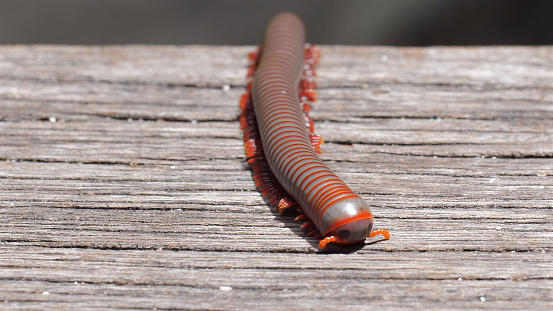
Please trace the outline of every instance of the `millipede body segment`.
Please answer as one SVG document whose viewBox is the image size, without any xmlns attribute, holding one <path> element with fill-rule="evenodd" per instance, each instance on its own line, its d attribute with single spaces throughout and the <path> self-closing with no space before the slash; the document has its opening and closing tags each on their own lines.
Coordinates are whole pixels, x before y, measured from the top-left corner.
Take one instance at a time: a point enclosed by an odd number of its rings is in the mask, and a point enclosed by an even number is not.
<svg viewBox="0 0 553 311">
<path fill-rule="evenodd" d="M 282 213 L 288 210 L 297 208 L 301 214 L 299 218 L 306 217 L 310 219 L 303 226 L 313 226 L 317 229 L 310 232 L 321 237 L 319 248 L 324 248 L 328 243 L 349 244 L 364 242 L 366 238 L 381 234 L 388 240 L 389 232 L 383 229 L 373 230 L 373 216 L 367 203 L 355 193 L 335 174 L 322 162 L 317 154 L 320 150 L 321 139 L 313 133 L 313 124 L 307 113 L 316 97 L 314 77 L 314 71 L 319 55 L 318 48 L 305 43 L 305 29 L 302 22 L 296 15 L 289 13 L 281 13 L 270 22 L 258 52 L 251 54 L 252 65 L 248 76 L 254 76 L 248 86 L 248 92 L 241 99 L 242 114 L 241 119 L 248 161 L 254 172 L 254 178 L 263 196 Z"/>
</svg>

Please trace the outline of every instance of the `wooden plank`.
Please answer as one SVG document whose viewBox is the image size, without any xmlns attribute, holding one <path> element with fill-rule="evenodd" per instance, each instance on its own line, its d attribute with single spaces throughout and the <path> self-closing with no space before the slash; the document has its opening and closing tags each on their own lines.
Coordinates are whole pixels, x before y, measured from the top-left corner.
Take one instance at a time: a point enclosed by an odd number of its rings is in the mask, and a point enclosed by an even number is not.
<svg viewBox="0 0 553 311">
<path fill-rule="evenodd" d="M 312 112 L 316 129 L 324 140 L 322 159 L 372 205 L 378 226 L 390 229 L 393 239 L 363 247 L 333 248 L 333 252 L 317 253 L 317 241 L 308 237 L 291 216 L 280 216 L 269 208 L 256 190 L 245 162 L 238 119 L 238 99 L 244 88 L 248 47 L 162 46 L 90 47 L 46 46 L 2 46 L 0 52 L 0 303 L 3 309 L 117 309 L 282 309 L 329 308 L 524 309 L 549 310 L 553 305 L 553 233 L 551 226 L 553 199 L 553 96 L 552 47 L 424 48 L 354 47 L 324 46 L 319 75 L 319 100 Z"/>
<path fill-rule="evenodd" d="M 500 308 L 514 309 L 512 305 L 521 305 L 533 300 L 536 309 L 545 309 L 551 296 L 550 254 L 540 252 L 510 253 L 476 252 L 397 252 L 394 260 L 390 260 L 390 252 L 376 252 L 333 255 L 320 255 L 304 253 L 271 253 L 243 252 L 170 251 L 162 250 L 107 250 L 64 248 L 41 248 L 11 245 L 2 249 L 5 265 L 1 290 L 10 301 L 16 301 L 20 306 L 63 307 L 75 302 L 84 307 L 166 309 L 238 309 L 246 307 L 257 309 L 289 309 L 312 308 L 326 301 L 324 309 L 350 307 L 357 309 L 372 306 L 386 309 L 409 308 L 475 309 Z M 520 262 L 542 269 L 535 274 L 521 271 Z M 422 261 L 433 267 L 430 271 L 418 266 Z M 541 272 L 548 269 L 550 273 L 545 275 Z"/>
</svg>

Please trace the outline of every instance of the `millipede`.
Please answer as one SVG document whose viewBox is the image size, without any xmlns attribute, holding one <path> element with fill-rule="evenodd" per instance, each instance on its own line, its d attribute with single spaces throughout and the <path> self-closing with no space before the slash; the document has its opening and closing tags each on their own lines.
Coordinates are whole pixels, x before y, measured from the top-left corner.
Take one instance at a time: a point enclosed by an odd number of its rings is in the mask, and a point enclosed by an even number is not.
<svg viewBox="0 0 553 311">
<path fill-rule="evenodd" d="M 373 217 L 369 205 L 349 188 L 345 183 L 322 162 L 317 153 L 321 153 L 321 138 L 313 132 L 313 122 L 308 113 L 317 97 L 315 77 L 315 68 L 319 61 L 320 51 L 317 46 L 305 43 L 305 27 L 299 17 L 292 13 L 281 13 L 271 20 L 267 28 L 262 42 L 257 51 L 249 54 L 250 64 L 247 76 L 247 91 L 240 99 L 240 123 L 244 133 L 244 143 L 247 161 L 253 172 L 254 181 L 262 196 L 281 214 L 292 212 L 300 212 L 296 220 L 306 219 L 301 227 L 309 229 L 307 235 L 321 239 L 318 246 L 323 250 L 330 242 L 342 245 L 364 243 L 367 237 L 383 236 L 386 240 L 391 237 L 386 229 L 373 229 Z"/>
</svg>

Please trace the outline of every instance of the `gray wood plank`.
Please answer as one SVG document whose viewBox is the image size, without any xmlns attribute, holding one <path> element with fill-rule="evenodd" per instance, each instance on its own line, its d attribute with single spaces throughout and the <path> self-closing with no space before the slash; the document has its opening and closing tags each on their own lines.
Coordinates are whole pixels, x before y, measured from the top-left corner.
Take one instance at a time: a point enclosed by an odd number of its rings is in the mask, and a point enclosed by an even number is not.
<svg viewBox="0 0 553 311">
<path fill-rule="evenodd" d="M 335 248 L 320 254 L 316 240 L 308 237 L 291 216 L 279 216 L 268 207 L 255 188 L 246 163 L 237 119 L 239 95 L 245 90 L 246 55 L 253 47 L 165 46 L 121 46 L 99 47 L 57 46 L 1 46 L 0 51 L 0 305 L 2 309 L 288 309 L 376 308 L 383 309 L 522 309 L 549 310 L 553 305 L 553 233 L 551 226 L 553 199 L 553 96 L 552 47 L 399 48 L 322 46 L 323 58 L 318 71 L 319 99 L 312 111 L 316 130 L 324 139 L 322 159 L 373 206 L 377 226 L 389 229 L 393 239 L 360 247 Z"/>
</svg>

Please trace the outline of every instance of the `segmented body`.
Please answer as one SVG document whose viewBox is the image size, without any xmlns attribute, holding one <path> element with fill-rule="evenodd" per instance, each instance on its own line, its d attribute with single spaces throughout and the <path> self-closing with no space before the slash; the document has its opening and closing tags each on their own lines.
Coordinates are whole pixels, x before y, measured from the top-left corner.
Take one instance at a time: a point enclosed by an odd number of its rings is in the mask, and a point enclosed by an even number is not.
<svg viewBox="0 0 553 311">
<path fill-rule="evenodd" d="M 312 133 L 312 123 L 306 113 L 310 106 L 307 102 L 315 99 L 314 84 L 311 76 L 318 57 L 317 50 L 309 46 L 305 47 L 305 31 L 301 20 L 293 14 L 283 13 L 272 20 L 268 27 L 253 69 L 253 80 L 249 88 L 251 95 L 246 95 L 243 99 L 243 107 L 242 126 L 245 130 L 246 150 L 254 171 L 254 177 L 264 196 L 281 211 L 295 205 L 294 200 L 303 214 L 308 217 L 324 238 L 319 247 L 324 248 L 328 242 L 347 244 L 363 241 L 366 237 L 382 234 L 389 239 L 389 233 L 383 229 L 372 230 L 373 217 L 367 204 L 321 161 L 316 153 L 319 149 L 320 139 Z M 252 107 L 255 114 L 248 112 Z"/>
</svg>

